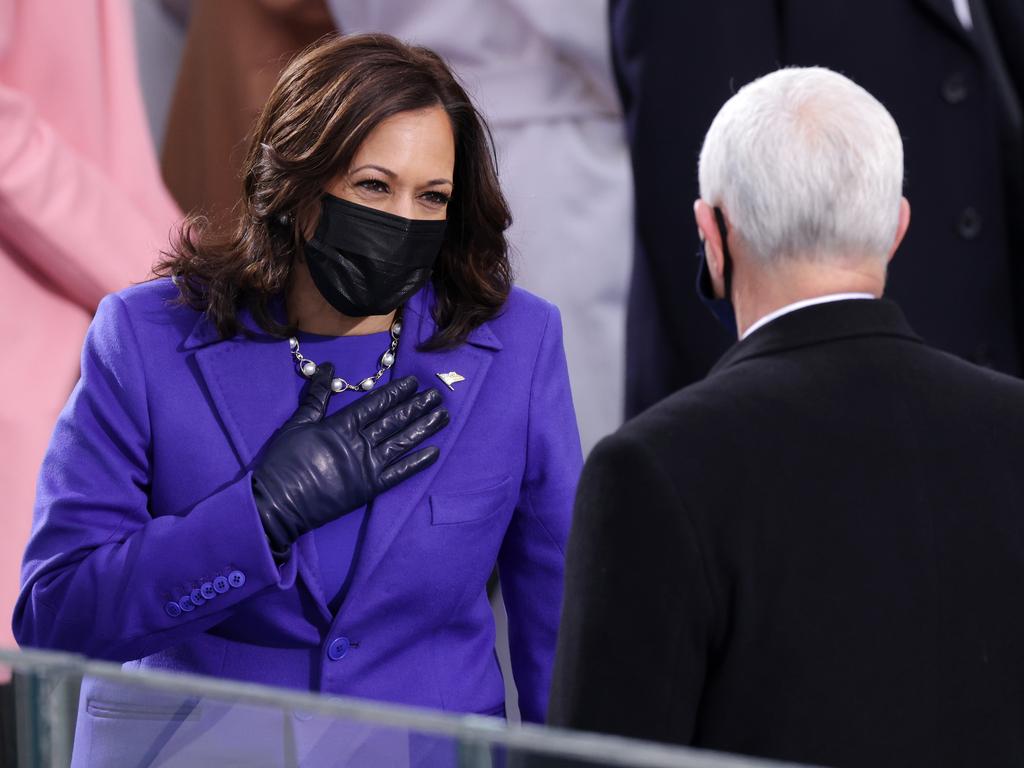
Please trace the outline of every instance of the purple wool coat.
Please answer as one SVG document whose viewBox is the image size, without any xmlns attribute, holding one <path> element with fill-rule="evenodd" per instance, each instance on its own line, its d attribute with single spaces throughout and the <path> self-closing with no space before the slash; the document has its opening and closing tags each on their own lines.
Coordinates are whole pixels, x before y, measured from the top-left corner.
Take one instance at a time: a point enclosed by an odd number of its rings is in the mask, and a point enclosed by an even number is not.
<svg viewBox="0 0 1024 768">
<path fill-rule="evenodd" d="M 424 352 L 415 347 L 434 333 L 429 287 L 409 301 L 394 376 L 416 375 L 422 387 L 439 386 L 452 422 L 428 443 L 441 447 L 438 463 L 372 501 L 344 601 L 332 616 L 320 587 L 316 548 L 310 534 L 300 539 L 284 566 L 274 565 L 251 493 L 251 468 L 262 447 L 296 408 L 296 373 L 285 341 L 264 334 L 220 340 L 213 326 L 195 310 L 169 303 L 177 289 L 161 279 L 104 298 L 87 335 L 79 382 L 61 416 L 41 470 L 32 536 L 26 551 L 13 631 L 21 645 L 65 650 L 139 666 L 169 669 L 467 713 L 501 714 L 504 688 L 494 651 L 495 631 L 484 585 L 497 563 L 509 620 L 512 664 L 524 720 L 544 721 L 562 592 L 564 549 L 582 460 L 556 307 L 515 288 L 500 316 L 478 328 L 455 350 Z M 436 377 L 451 370 L 466 378 L 450 392 Z"/>
</svg>

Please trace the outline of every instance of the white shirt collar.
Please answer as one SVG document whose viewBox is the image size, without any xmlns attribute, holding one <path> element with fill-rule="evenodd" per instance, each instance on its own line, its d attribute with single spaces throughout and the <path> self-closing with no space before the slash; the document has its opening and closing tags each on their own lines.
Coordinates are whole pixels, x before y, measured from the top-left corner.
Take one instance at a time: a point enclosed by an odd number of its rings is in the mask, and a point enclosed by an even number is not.
<svg viewBox="0 0 1024 768">
<path fill-rule="evenodd" d="M 741 340 L 746 338 L 753 332 L 776 319 L 790 313 L 810 306 L 832 302 L 855 299 L 874 299 L 873 294 L 858 292 L 848 292 L 842 293 L 830 294 L 795 302 L 777 309 L 762 317 L 750 326 L 741 336 Z"/>
</svg>

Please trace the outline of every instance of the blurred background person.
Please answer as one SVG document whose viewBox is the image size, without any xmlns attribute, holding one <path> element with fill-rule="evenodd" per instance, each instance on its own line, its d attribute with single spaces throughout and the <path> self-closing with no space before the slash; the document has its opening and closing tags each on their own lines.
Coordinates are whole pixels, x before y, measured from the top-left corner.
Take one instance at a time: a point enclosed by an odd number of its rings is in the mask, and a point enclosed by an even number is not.
<svg viewBox="0 0 1024 768">
<path fill-rule="evenodd" d="M 90 318 L 102 296 L 146 277 L 180 214 L 161 183 L 140 97 L 130 10 L 125 0 L 55 0 L 41 4 L 32 0 L 0 0 L 0 331 L 15 343 L 17 352 L 4 364 L 0 405 L 0 485 L 4 490 L 4 534 L 0 548 L 0 611 L 13 612 L 20 562 L 29 531 L 39 465 L 59 411 L 78 377 L 81 346 Z M 10 627 L 5 621 L 0 630 L 0 645 L 14 645 Z"/>
<path fill-rule="evenodd" d="M 170 11 L 187 20 L 187 31 L 166 124 L 161 155 L 162 176 L 182 209 L 202 213 L 221 226 L 232 225 L 230 214 L 240 200 L 240 178 L 247 138 L 283 68 L 296 53 L 335 29 L 323 0 L 216 0 L 168 6 Z"/>
<path fill-rule="evenodd" d="M 1024 752 L 1023 617 L 1018 608 L 1024 595 L 1024 475 L 1018 470 L 1024 447 L 1024 383 L 927 346 L 913 331 L 896 303 L 882 299 L 887 267 L 909 226 L 910 206 L 902 196 L 903 156 L 899 127 L 881 104 L 856 84 L 829 70 L 794 68 L 775 72 L 741 89 L 714 118 L 700 156 L 700 198 L 693 207 L 714 295 L 734 306 L 739 340 L 704 380 L 676 393 L 630 422 L 593 451 L 581 479 L 566 564 L 566 588 L 550 713 L 554 724 L 833 767 L 1014 765 Z"/>
<path fill-rule="evenodd" d="M 701 378 L 732 341 L 685 285 L 693 283 L 697 261 L 679 257 L 697 246 L 688 232 L 680 230 L 677 207 L 681 187 L 696 192 L 694 165 L 705 129 L 721 103 L 741 84 L 767 70 L 786 65 L 823 65 L 844 73 L 876 95 L 893 113 L 905 137 L 907 184 L 915 205 L 915 225 L 892 268 L 886 292 L 908 310 L 918 332 L 930 343 L 972 361 L 1014 374 L 1021 373 L 1022 263 L 1024 212 L 1020 87 L 1024 81 L 1024 6 L 1016 0 L 864 0 L 821 3 L 816 0 L 722 0 L 718 2 L 648 2 L 644 0 L 611 0 L 611 18 L 615 68 L 627 118 L 637 190 L 636 238 L 627 335 L 627 415 L 634 415 L 679 388 Z"/>
</svg>

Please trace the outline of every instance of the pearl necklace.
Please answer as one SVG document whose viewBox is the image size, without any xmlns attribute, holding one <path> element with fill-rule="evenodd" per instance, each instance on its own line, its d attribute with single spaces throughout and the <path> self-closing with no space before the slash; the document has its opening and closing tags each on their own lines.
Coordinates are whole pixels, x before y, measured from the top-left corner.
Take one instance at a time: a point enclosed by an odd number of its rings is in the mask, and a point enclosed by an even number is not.
<svg viewBox="0 0 1024 768">
<path fill-rule="evenodd" d="M 347 390 L 352 391 L 370 391 L 389 368 L 394 365 L 402 327 L 400 312 L 395 318 L 390 329 L 391 340 L 388 348 L 380 358 L 380 368 L 375 374 L 362 380 L 357 384 L 351 384 L 341 377 L 334 377 L 331 382 L 331 387 L 334 392 L 339 393 Z M 296 337 L 289 337 L 289 343 L 290 351 L 296 362 L 299 373 L 306 378 L 311 378 L 316 372 L 319 366 L 315 362 L 305 357 L 301 354 L 299 342 Z"/>
</svg>

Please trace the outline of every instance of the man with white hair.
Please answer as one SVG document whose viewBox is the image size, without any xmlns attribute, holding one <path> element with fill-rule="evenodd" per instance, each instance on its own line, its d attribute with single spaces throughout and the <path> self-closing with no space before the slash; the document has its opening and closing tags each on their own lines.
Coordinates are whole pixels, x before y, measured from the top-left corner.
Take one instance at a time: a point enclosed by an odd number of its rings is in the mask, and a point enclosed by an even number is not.
<svg viewBox="0 0 1024 768">
<path fill-rule="evenodd" d="M 1024 759 L 1024 479 L 1024 383 L 930 348 L 913 332 L 897 306 L 882 298 L 887 266 L 908 227 L 911 209 L 902 195 L 903 156 L 899 130 L 884 106 L 853 82 L 826 69 L 780 69 L 744 87 L 721 109 L 707 134 L 700 159 L 700 198 L 693 209 L 705 247 L 707 286 L 740 338 L 704 380 L 679 391 L 599 444 L 583 471 L 567 558 L 565 601 L 549 717 L 553 724 L 817 764 L 845 766 L 1007 765 Z"/>
</svg>

